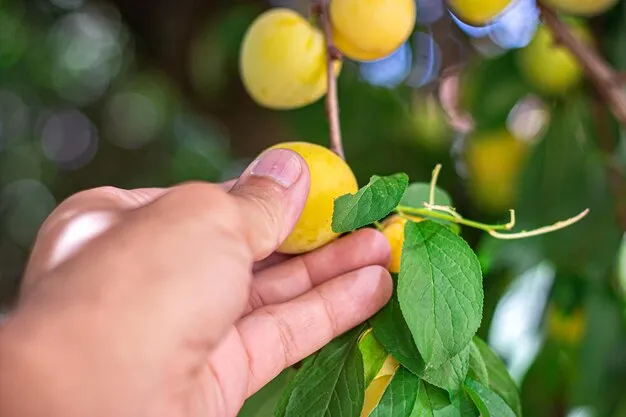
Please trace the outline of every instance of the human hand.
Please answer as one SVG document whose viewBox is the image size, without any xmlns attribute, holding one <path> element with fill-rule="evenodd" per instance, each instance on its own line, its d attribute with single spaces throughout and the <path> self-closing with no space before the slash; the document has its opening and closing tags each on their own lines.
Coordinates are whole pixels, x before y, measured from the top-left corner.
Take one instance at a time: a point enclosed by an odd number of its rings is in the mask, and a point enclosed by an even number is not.
<svg viewBox="0 0 626 417">
<path fill-rule="evenodd" d="M 273 253 L 295 224 L 306 199 L 310 177 L 305 163 L 296 153 L 278 148 L 266 153 L 233 184 L 186 184 L 167 189 L 120 190 L 106 187 L 80 193 L 63 202 L 42 226 L 26 271 L 16 309 L 0 329 L 0 417 L 61 416 L 168 416 L 235 416 L 245 400 L 284 369 L 311 354 L 338 335 L 367 319 L 385 304 L 391 293 L 392 283 L 386 268 L 390 251 L 384 236 L 373 230 L 361 230 L 306 255 L 290 258 Z"/>
</svg>

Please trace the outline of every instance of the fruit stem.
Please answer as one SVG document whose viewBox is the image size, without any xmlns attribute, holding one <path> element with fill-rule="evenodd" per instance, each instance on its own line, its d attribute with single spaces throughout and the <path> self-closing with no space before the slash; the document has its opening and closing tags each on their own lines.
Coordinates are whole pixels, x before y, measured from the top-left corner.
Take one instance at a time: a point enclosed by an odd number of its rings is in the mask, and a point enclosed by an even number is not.
<svg viewBox="0 0 626 417">
<path fill-rule="evenodd" d="M 424 217 L 428 217 L 452 222 L 464 225 L 488 232 L 495 230 L 510 230 L 510 223 L 497 225 L 490 225 L 463 218 L 460 214 L 456 213 L 453 215 L 448 210 L 452 211 L 452 209 L 447 206 L 445 212 L 434 211 L 434 208 L 438 210 L 444 208 L 441 206 L 429 206 L 429 208 L 416 208 L 408 206 L 399 205 L 396 209 L 400 214 L 409 214 Z"/>
<path fill-rule="evenodd" d="M 622 126 L 626 126 L 626 95 L 621 87 L 620 78 L 608 63 L 592 48 L 581 42 L 575 37 L 566 24 L 562 22 L 555 11 L 543 5 L 540 0 L 539 5 L 541 10 L 543 23 L 550 28 L 556 41 L 569 50 L 577 59 L 581 64 L 590 80 L 595 84 L 599 94 L 603 97 L 609 107 Z"/>
<path fill-rule="evenodd" d="M 435 205 L 435 192 L 439 174 L 441 170 L 442 166 L 441 164 L 437 164 L 433 170 L 431 180 L 429 194 L 429 203 L 430 207 Z"/>
<path fill-rule="evenodd" d="M 334 62 L 342 57 L 334 44 L 332 38 L 332 31 L 328 7 L 328 0 L 315 0 L 312 7 L 312 11 L 319 16 L 323 30 L 326 46 L 326 62 L 327 84 L 327 91 L 325 104 L 327 117 L 329 125 L 329 131 L 330 147 L 332 151 L 345 160 L 342 139 L 339 116 L 339 110 L 337 94 L 337 83 L 334 68 Z"/>
</svg>

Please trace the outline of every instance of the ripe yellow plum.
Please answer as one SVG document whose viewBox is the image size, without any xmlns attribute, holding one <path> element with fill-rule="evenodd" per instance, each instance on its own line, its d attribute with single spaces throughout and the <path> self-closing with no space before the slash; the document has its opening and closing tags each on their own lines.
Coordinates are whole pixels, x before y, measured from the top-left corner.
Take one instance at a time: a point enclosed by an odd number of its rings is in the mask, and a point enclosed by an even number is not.
<svg viewBox="0 0 626 417">
<path fill-rule="evenodd" d="M 415 0 L 331 0 L 329 8 L 335 46 L 348 58 L 359 61 L 369 61 L 381 59 L 389 55 L 400 47 L 410 36 L 415 25 L 416 17 L 416 9 Z"/>
<path fill-rule="evenodd" d="M 387 239 L 391 248 L 391 261 L 388 270 L 392 273 L 399 273 L 401 261 L 402 248 L 404 241 L 404 228 L 407 221 L 407 218 L 396 215 L 393 215 L 383 223 L 383 234 Z M 410 216 L 411 221 L 419 222 L 423 220 L 422 218 Z"/>
<path fill-rule="evenodd" d="M 277 110 L 295 109 L 313 103 L 326 94 L 327 90 L 326 57 L 326 49 L 323 33 L 294 11 L 284 8 L 274 8 L 265 12 L 255 19 L 245 34 L 240 53 L 240 70 L 243 83 L 250 96 L 259 104 L 265 107 Z M 336 75 L 340 74 L 342 63 L 336 60 L 334 69 Z"/>
<path fill-rule="evenodd" d="M 492 20 L 502 12 L 511 2 L 511 0 L 448 0 L 448 4 L 450 8 L 460 20 L 471 25 L 480 26 L 484 25 Z"/>
<path fill-rule="evenodd" d="M 348 193 L 353 194 L 358 190 L 357 181 L 351 169 L 346 162 L 329 149 L 320 145 L 304 142 L 289 142 L 276 145 L 271 148 L 291 149 L 301 155 L 308 165 L 310 173 L 310 190 L 304 209 L 294 229 L 277 251 L 288 254 L 298 254 L 308 252 L 324 245 L 337 238 L 338 234 L 332 231 L 332 218 L 335 199 Z"/>
<path fill-rule="evenodd" d="M 518 62 L 522 73 L 528 82 L 544 93 L 550 95 L 562 95 L 570 91 L 580 83 L 583 77 L 583 68 L 575 57 L 565 48 L 556 44 L 552 33 L 549 28 L 542 26 L 537 31 L 534 38 L 529 45 L 519 51 Z M 594 42 L 589 31 L 582 23 L 567 20 L 573 34 L 582 41 L 590 45 Z"/>
<path fill-rule="evenodd" d="M 508 130 L 503 129 L 486 133 L 479 134 L 470 138 L 465 157 L 471 181 L 471 194 L 476 203 L 487 211 L 498 212 L 511 208 L 515 201 L 518 177 L 528 154 L 529 143 L 518 140 Z"/>
<path fill-rule="evenodd" d="M 572 15 L 589 17 L 598 15 L 606 11 L 615 5 L 619 0 L 545 0 L 545 4 L 560 12 Z"/>
</svg>

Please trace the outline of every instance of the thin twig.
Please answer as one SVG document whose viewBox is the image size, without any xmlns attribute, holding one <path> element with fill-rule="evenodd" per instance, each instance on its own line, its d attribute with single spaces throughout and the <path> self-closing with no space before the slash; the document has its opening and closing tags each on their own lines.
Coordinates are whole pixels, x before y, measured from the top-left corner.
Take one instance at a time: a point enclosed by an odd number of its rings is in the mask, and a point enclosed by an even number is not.
<svg viewBox="0 0 626 417">
<path fill-rule="evenodd" d="M 433 206 L 434 204 L 435 206 L 435 192 L 436 186 L 438 179 L 439 174 L 441 170 L 442 166 L 441 164 L 437 164 L 433 170 L 432 174 L 430 187 L 429 194 L 429 205 Z"/>
<path fill-rule="evenodd" d="M 328 0 L 315 0 L 312 9 L 314 13 L 318 15 L 322 26 L 326 45 L 326 66 L 327 80 L 326 109 L 326 113 L 329 125 L 330 146 L 331 150 L 345 160 L 343 147 L 339 117 L 339 110 L 337 94 L 337 83 L 334 68 L 335 61 L 341 59 L 341 55 L 334 45 L 332 38 L 332 31 L 328 7 Z"/>
<path fill-rule="evenodd" d="M 541 235 L 560 230 L 574 224 L 582 219 L 590 212 L 588 208 L 576 216 L 566 220 L 558 222 L 552 225 L 543 227 L 529 231 L 524 231 L 516 233 L 503 233 L 493 230 L 487 231 L 490 235 L 496 238 L 509 240 L 526 238 Z"/>
<path fill-rule="evenodd" d="M 540 5 L 543 23 L 550 28 L 556 41 L 570 51 L 582 65 L 588 77 L 595 85 L 599 93 L 619 122 L 626 127 L 626 94 L 621 87 L 619 78 L 616 73 L 611 67 L 595 50 L 579 40 L 569 29 L 567 25 L 559 18 L 555 11 L 541 4 Z"/>
</svg>

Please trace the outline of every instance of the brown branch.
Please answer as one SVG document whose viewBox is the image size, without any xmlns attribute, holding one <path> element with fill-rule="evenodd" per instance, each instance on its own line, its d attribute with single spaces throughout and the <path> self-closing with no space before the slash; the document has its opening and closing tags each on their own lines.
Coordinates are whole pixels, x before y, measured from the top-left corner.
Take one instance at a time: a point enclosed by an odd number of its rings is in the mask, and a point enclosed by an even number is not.
<svg viewBox="0 0 626 417">
<path fill-rule="evenodd" d="M 326 114 L 329 125 L 329 132 L 330 146 L 331 150 L 345 160 L 345 157 L 343 148 L 339 116 L 339 110 L 337 94 L 337 83 L 334 68 L 335 61 L 341 59 L 341 55 L 334 45 L 332 38 L 332 31 L 328 7 L 328 0 L 315 0 L 312 7 L 313 13 L 319 16 L 323 31 L 326 45 L 326 68 L 327 80 L 326 109 Z"/>
<path fill-rule="evenodd" d="M 626 94 L 623 89 L 624 77 L 622 73 L 618 73 L 592 48 L 579 41 L 553 10 L 540 4 L 543 22 L 551 29 L 557 42 L 568 49 L 578 60 L 582 65 L 590 81 L 595 85 L 599 97 L 603 100 L 620 124 L 626 129 Z M 617 142 L 610 140 L 609 122 L 596 104 L 592 108 L 596 124 L 598 149 L 602 152 L 609 188 L 615 199 L 615 209 L 616 219 L 621 228 L 626 231 L 626 178 L 623 170 L 616 161 L 615 154 Z"/>
<path fill-rule="evenodd" d="M 576 57 L 583 67 L 589 79 L 596 87 L 600 95 L 606 103 L 620 124 L 626 127 L 626 94 L 622 89 L 617 75 L 608 63 L 592 48 L 579 41 L 569 29 L 567 25 L 561 21 L 555 11 L 545 6 L 540 4 L 544 24 L 550 28 L 554 36 L 556 41 L 565 47 Z"/>
</svg>

